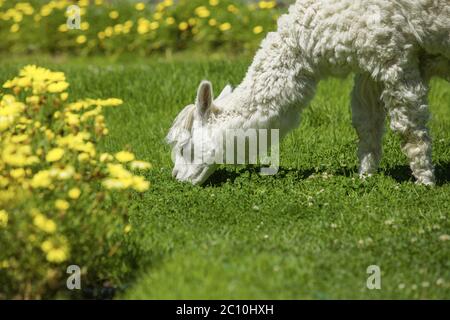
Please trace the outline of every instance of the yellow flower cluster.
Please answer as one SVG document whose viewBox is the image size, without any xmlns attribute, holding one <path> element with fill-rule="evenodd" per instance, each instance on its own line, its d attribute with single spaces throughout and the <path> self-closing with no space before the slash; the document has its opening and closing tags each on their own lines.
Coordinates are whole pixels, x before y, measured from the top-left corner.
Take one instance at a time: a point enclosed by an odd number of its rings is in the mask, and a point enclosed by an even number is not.
<svg viewBox="0 0 450 320">
<path fill-rule="evenodd" d="M 50 234 L 55 232 L 56 230 L 56 224 L 53 220 L 46 217 L 41 213 L 36 211 L 32 213 L 34 213 L 33 223 L 36 227 L 45 232 Z"/>
<path fill-rule="evenodd" d="M 147 19 L 143 18 L 140 18 L 138 21 L 137 32 L 140 34 L 144 34 L 157 29 L 159 28 L 160 24 L 158 21 L 151 21 Z"/>
<path fill-rule="evenodd" d="M 44 241 L 41 245 L 41 250 L 45 253 L 47 261 L 54 263 L 61 263 L 65 261 L 69 258 L 69 249 L 68 242 L 66 238 L 62 236 L 58 236 Z"/>
<path fill-rule="evenodd" d="M 69 85 L 65 80 L 65 75 L 61 72 L 52 72 L 46 69 L 32 65 L 30 65 L 25 67 L 20 71 L 19 76 L 5 82 L 2 88 L 14 89 L 14 93 L 18 94 L 22 90 L 31 90 L 33 95 L 29 98 L 36 98 L 36 96 L 45 93 L 59 93 L 65 91 Z"/>
<path fill-rule="evenodd" d="M 36 233 L 41 233 L 40 238 L 35 235 L 29 235 L 32 243 L 42 239 L 37 243 L 49 263 L 62 263 L 70 257 L 70 244 L 61 232 L 59 226 L 59 219 L 76 210 L 80 202 L 85 201 L 91 192 L 102 185 L 106 193 L 111 189 L 133 189 L 139 192 L 145 192 L 149 187 L 149 182 L 132 171 L 147 170 L 152 167 L 148 162 L 137 160 L 131 151 L 119 151 L 113 155 L 96 151 L 96 143 L 108 132 L 103 114 L 104 108 L 119 106 L 124 102 L 119 98 L 99 99 L 85 99 L 68 103 L 68 83 L 64 74 L 29 64 L 21 70 L 18 76 L 4 83 L 3 88 L 10 92 L 6 93 L 0 92 L 0 228 L 8 228 L 16 213 L 21 215 L 24 210 L 29 212 L 29 224 Z"/>
</svg>

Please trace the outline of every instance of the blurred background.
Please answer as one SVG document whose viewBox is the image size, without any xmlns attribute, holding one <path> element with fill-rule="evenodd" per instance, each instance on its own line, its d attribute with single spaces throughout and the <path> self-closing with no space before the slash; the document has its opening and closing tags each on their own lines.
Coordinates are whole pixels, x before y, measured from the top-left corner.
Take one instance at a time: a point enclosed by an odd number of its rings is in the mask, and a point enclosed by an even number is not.
<svg viewBox="0 0 450 320">
<path fill-rule="evenodd" d="M 247 53 L 255 50 L 266 32 L 275 29 L 277 19 L 282 11 L 292 0 L 275 1 L 229 0 L 167 0 L 157 1 L 153 0 L 141 1 L 128 0 L 120 1 L 96 0 L 82 0 L 78 1 L 62 0 L 48 1 L 40 0 L 22 1 L 0 0 L 0 52 L 20 54 L 42 53 L 88 55 L 100 54 L 105 55 L 120 55 L 128 52 L 144 56 L 155 53 L 168 55 L 186 50 L 206 52 Z M 79 13 L 79 24 L 73 29 L 66 23 Z M 79 7 L 79 12 L 68 10 L 69 6 L 75 4 Z"/>
</svg>

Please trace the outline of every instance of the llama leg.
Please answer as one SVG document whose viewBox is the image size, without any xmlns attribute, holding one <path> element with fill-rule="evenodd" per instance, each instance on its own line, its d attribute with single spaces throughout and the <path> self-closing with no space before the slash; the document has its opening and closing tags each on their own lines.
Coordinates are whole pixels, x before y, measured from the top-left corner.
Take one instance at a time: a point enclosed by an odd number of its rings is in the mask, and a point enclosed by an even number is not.
<svg viewBox="0 0 450 320">
<path fill-rule="evenodd" d="M 376 172 L 382 155 L 382 139 L 384 131 L 384 127 L 385 111 L 381 101 L 381 88 L 380 84 L 372 80 L 369 75 L 363 74 L 356 74 L 351 103 L 352 109 L 352 123 L 355 128 L 359 138 L 358 153 L 358 157 L 360 162 L 359 173 L 362 177 Z"/>
<path fill-rule="evenodd" d="M 431 140 L 427 126 L 427 122 L 429 118 L 429 110 L 427 102 L 427 98 L 428 88 L 416 69 L 410 73 L 403 74 L 402 81 L 386 82 L 382 96 L 388 108 L 390 117 L 390 126 L 392 130 L 400 135 L 402 142 L 402 149 L 408 158 L 412 172 L 419 184 L 433 185 L 435 181 L 434 172 L 431 155 L 432 151 Z"/>
</svg>

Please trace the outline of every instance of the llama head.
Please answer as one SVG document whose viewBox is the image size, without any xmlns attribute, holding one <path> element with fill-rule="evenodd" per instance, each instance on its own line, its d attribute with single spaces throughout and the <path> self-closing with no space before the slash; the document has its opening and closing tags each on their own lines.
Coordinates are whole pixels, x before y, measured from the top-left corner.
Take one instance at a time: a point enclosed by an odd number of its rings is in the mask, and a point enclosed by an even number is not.
<svg viewBox="0 0 450 320">
<path fill-rule="evenodd" d="M 202 184 L 214 171 L 216 167 L 215 162 L 216 149 L 220 147 L 215 138 L 219 132 L 219 128 L 213 124 L 213 118 L 220 113 L 220 109 L 215 102 L 217 102 L 232 92 L 231 86 L 227 86 L 222 92 L 216 100 L 214 100 L 212 86 L 210 82 L 206 81 L 202 81 L 199 86 L 195 103 L 187 106 L 178 114 L 173 123 L 165 140 L 172 146 L 172 158 L 174 165 L 172 174 L 178 181 L 188 181 L 194 184 Z"/>
</svg>

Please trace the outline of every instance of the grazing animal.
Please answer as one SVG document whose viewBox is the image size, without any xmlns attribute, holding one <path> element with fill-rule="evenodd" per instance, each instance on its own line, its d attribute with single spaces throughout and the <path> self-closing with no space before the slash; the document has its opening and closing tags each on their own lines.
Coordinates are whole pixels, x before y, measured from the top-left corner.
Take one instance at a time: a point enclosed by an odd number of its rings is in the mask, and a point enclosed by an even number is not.
<svg viewBox="0 0 450 320">
<path fill-rule="evenodd" d="M 176 118 L 166 138 L 173 148 L 175 159 L 173 176 L 180 181 L 189 181 L 195 184 L 203 183 L 216 167 L 212 160 L 216 151 L 223 147 L 217 137 L 227 129 L 238 128 L 278 128 L 281 137 L 299 124 L 301 112 L 313 96 L 318 81 L 328 76 L 346 76 L 353 72 L 355 76 L 351 102 L 353 123 L 359 138 L 358 155 L 360 162 L 359 172 L 362 177 L 376 172 L 381 156 L 385 116 L 389 116 L 391 129 L 401 137 L 402 149 L 408 158 L 413 174 L 419 184 L 432 185 L 435 181 L 434 170 L 431 158 L 431 141 L 427 123 L 429 112 L 427 100 L 428 82 L 432 76 L 437 75 L 450 80 L 450 1 L 446 0 L 300 0 L 290 6 L 288 13 L 279 18 L 277 31 L 268 33 L 241 83 L 233 90 L 228 85 L 218 98 L 214 100 L 211 82 L 203 81 L 199 86 L 196 102 L 184 108 Z M 183 156 L 180 150 L 187 146 L 201 145 L 202 153 L 190 163 L 182 161 Z M 192 133 L 196 130 L 206 132 L 201 140 Z"/>
</svg>

